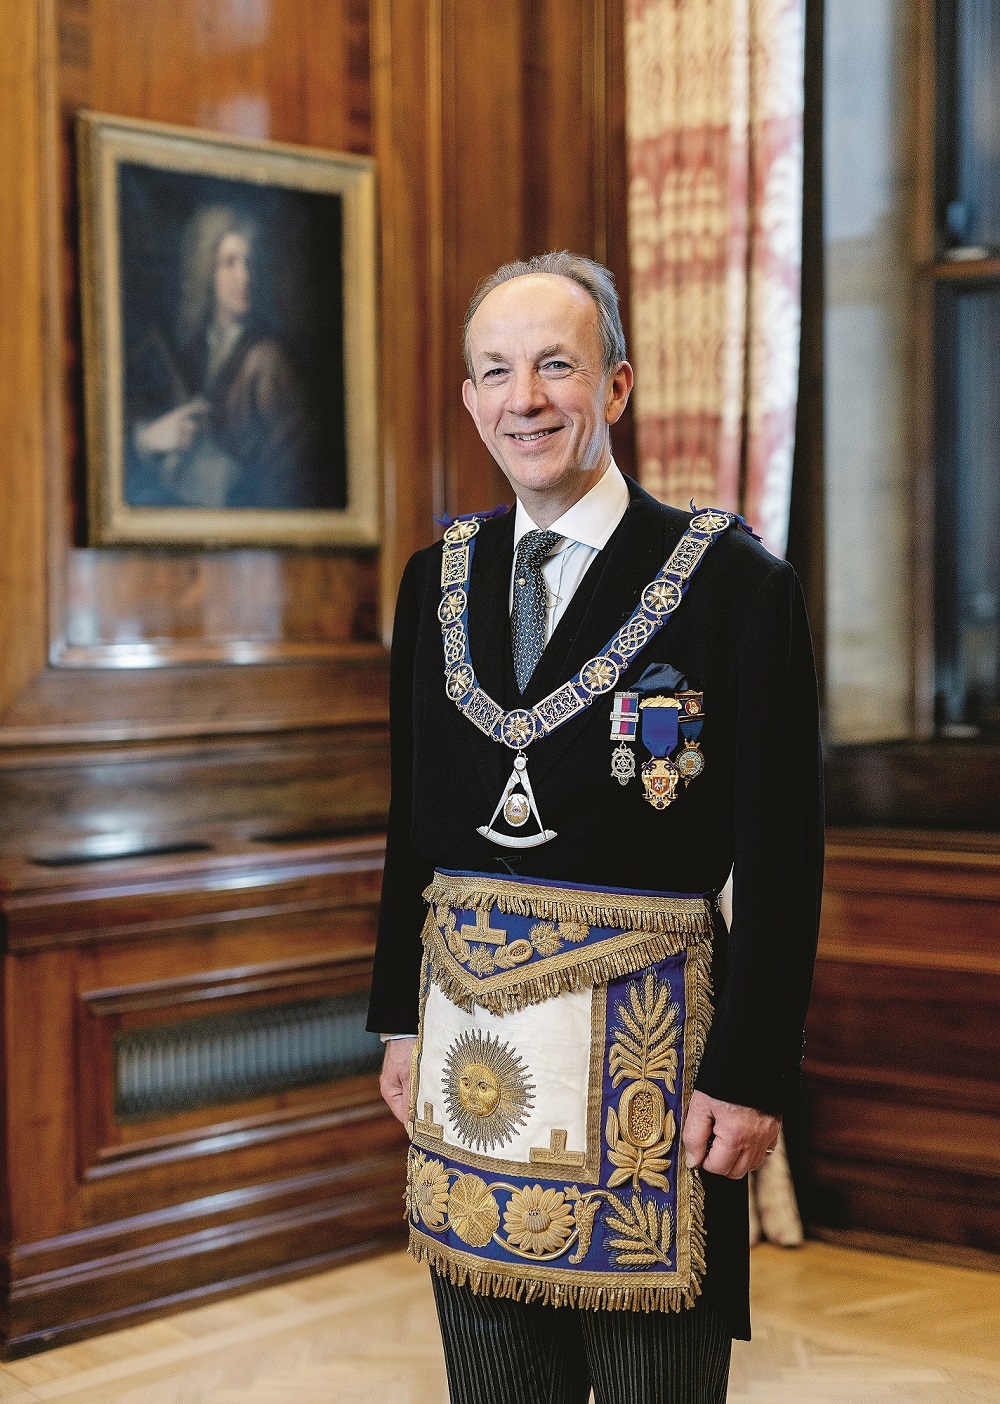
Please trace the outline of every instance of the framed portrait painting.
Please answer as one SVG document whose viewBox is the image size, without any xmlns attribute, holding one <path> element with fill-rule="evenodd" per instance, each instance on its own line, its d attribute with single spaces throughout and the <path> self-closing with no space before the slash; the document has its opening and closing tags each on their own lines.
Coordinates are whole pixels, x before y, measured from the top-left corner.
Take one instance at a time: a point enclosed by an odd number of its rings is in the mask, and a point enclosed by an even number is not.
<svg viewBox="0 0 1000 1404">
<path fill-rule="evenodd" d="M 289 545 L 372 546 L 379 538 L 376 354 L 375 197 L 373 163 L 365 158 L 212 135 L 140 121 L 85 113 L 78 118 L 84 385 L 87 435 L 88 537 L 90 544 Z"/>
</svg>

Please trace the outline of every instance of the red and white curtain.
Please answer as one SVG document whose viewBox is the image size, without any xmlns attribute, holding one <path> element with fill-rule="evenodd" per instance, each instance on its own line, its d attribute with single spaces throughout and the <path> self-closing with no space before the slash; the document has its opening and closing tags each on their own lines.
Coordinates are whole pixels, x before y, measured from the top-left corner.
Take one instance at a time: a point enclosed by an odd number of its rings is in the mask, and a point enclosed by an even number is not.
<svg viewBox="0 0 1000 1404">
<path fill-rule="evenodd" d="M 772 552 L 783 556 L 787 540 L 798 377 L 800 309 L 803 75 L 803 0 L 626 0 L 632 353 L 637 375 L 635 398 L 640 478 L 653 494 L 677 505 L 709 505 L 743 512 Z"/>
</svg>

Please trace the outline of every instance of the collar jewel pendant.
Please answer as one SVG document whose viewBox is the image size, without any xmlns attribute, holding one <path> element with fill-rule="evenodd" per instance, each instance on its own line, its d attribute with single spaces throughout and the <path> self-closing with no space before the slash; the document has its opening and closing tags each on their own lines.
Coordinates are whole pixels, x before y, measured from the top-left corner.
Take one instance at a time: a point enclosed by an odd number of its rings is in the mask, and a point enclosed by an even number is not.
<svg viewBox="0 0 1000 1404">
<path fill-rule="evenodd" d="M 472 662 L 468 636 L 468 596 L 473 556 L 481 522 L 476 516 L 456 519 L 445 530 L 442 547 L 441 594 L 438 615 L 442 632 L 446 694 L 470 722 L 491 739 L 516 752 L 512 772 L 489 822 L 476 831 L 498 847 L 529 848 L 551 841 L 557 834 L 542 823 L 527 771 L 526 750 L 530 745 L 558 729 L 614 688 L 620 676 L 681 604 L 692 578 L 710 547 L 738 519 L 723 512 L 702 512 L 694 517 L 655 578 L 645 588 L 631 614 L 599 654 L 587 661 L 575 675 L 532 707 L 506 711 L 478 685 Z M 676 745 L 677 720 L 673 721 L 673 746 L 665 747 L 656 727 L 650 728 L 656 738 L 653 759 L 642 767 L 647 799 L 659 809 L 672 802 L 681 775 L 687 783 L 705 764 L 697 745 L 689 746 L 685 736 L 684 773 L 669 758 L 668 751 Z M 635 738 L 635 693 L 619 693 L 616 700 L 618 730 L 612 732 L 612 740 Z M 635 757 L 623 743 L 612 756 L 612 776 L 623 786 L 635 775 Z M 533 820 L 530 831 L 505 833 L 495 827 L 501 821 L 509 830 L 522 830 Z M 642 739 L 649 746 L 645 725 Z"/>
<path fill-rule="evenodd" d="M 543 826 L 534 797 L 524 755 L 518 754 L 514 762 L 513 770 L 489 823 L 477 828 L 477 832 L 483 837 L 500 846 L 512 848 L 528 848 L 538 846 L 556 837 L 556 832 Z M 511 835 L 495 830 L 494 825 L 501 816 L 510 827 L 519 829 L 533 818 L 537 827 L 534 832 Z"/>
<path fill-rule="evenodd" d="M 612 752 L 611 769 L 611 776 L 621 785 L 626 785 L 636 775 L 636 766 L 634 753 L 628 746 L 621 744 Z"/>
</svg>

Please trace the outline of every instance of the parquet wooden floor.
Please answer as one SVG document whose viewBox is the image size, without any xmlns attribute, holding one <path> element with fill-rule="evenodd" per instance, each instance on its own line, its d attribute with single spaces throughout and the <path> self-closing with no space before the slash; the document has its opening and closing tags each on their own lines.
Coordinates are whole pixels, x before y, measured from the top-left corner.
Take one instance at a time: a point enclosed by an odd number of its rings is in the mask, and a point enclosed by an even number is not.
<svg viewBox="0 0 1000 1404">
<path fill-rule="evenodd" d="M 338 1269 L 302 1281 L 191 1311 L 0 1367 L 0 1404 L 323 1404 L 448 1404 L 427 1271 L 400 1254 Z M 1000 1275 L 901 1260 L 811 1243 L 796 1252 L 763 1246 L 754 1252 L 754 1341 L 735 1346 L 729 1402 L 742 1404 L 1000 1404 Z"/>
</svg>

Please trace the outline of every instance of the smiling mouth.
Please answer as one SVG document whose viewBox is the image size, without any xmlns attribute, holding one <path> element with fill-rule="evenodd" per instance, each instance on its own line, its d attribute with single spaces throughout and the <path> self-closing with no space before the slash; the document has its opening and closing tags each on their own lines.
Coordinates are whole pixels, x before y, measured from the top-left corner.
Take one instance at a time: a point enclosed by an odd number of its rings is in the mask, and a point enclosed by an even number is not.
<svg viewBox="0 0 1000 1404">
<path fill-rule="evenodd" d="M 507 436 L 521 442 L 532 442 L 548 436 L 557 432 L 561 426 L 558 426 L 528 433 L 512 433 Z"/>
</svg>

